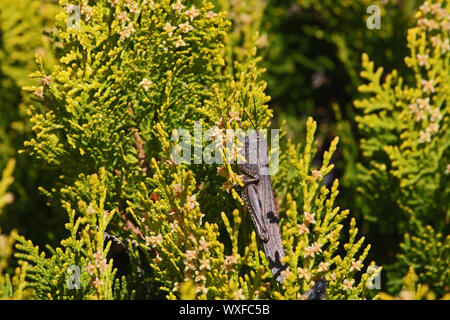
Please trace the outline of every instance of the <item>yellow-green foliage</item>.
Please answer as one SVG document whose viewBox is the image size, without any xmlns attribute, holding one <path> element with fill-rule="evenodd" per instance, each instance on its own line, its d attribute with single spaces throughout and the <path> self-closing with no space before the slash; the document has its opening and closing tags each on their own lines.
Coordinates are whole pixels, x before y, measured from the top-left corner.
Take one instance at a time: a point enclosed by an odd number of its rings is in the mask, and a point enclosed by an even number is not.
<svg viewBox="0 0 450 320">
<path fill-rule="evenodd" d="M 17 233 L 16 229 L 12 231 L 9 236 L 1 233 L 1 227 L 0 230 L 0 299 L 25 299 L 30 297 L 30 291 L 25 289 L 26 285 L 25 279 L 27 266 L 25 263 L 22 267 L 17 267 L 12 278 L 9 269 L 9 261 L 13 253 L 13 247 Z M 15 160 L 10 160 L 7 166 L 4 170 L 0 182 L 0 214 L 2 213 L 2 209 L 8 204 L 10 204 L 13 200 L 13 194 L 6 192 L 10 185 L 14 182 L 13 173 L 15 165 Z"/>
<path fill-rule="evenodd" d="M 33 76 L 49 80 L 42 86 L 30 88 L 38 98 L 43 97 L 49 110 L 44 114 L 34 110 L 32 120 L 39 135 L 29 143 L 31 153 L 51 164 L 60 164 L 66 161 L 72 161 L 79 172 L 81 168 L 97 167 L 98 160 L 118 152 L 122 154 L 115 166 L 120 171 L 124 161 L 137 162 L 137 156 L 129 147 L 135 148 L 134 131 L 138 130 L 141 138 L 150 146 L 154 144 L 152 140 L 153 122 L 166 121 L 172 128 L 183 125 L 206 113 L 201 104 L 209 94 L 208 89 L 215 82 L 221 82 L 218 72 L 224 61 L 220 55 L 226 22 L 222 15 L 216 16 L 209 13 L 211 5 L 204 5 L 198 13 L 202 18 L 190 19 L 186 13 L 178 14 L 170 1 L 142 4 L 131 1 L 114 5 L 102 1 L 93 6 L 84 5 L 80 28 L 66 28 L 69 14 L 61 13 L 57 18 L 60 40 L 67 50 L 50 76 L 42 70 Z M 192 24 L 192 30 L 179 28 L 180 23 Z M 66 0 L 62 6 L 69 6 Z"/>
<path fill-rule="evenodd" d="M 363 110 L 363 115 L 356 119 L 363 138 L 360 143 L 364 158 L 364 165 L 359 166 L 360 173 L 358 177 L 361 194 L 370 204 L 372 218 L 389 233 L 401 233 L 408 231 L 399 264 L 403 266 L 414 265 L 421 283 L 425 282 L 433 289 L 443 293 L 443 285 L 450 284 L 450 276 L 446 270 L 450 262 L 448 227 L 450 216 L 450 59 L 450 3 L 442 1 L 426 1 L 417 13 L 417 26 L 410 29 L 407 38 L 410 56 L 405 58 L 406 64 L 414 75 L 413 82 L 407 83 L 395 70 L 384 76 L 382 68 L 375 70 L 367 55 L 363 55 L 363 64 L 364 70 L 360 75 L 369 82 L 359 87 L 361 92 L 367 94 L 369 98 L 355 101 L 355 106 Z"/>
<path fill-rule="evenodd" d="M 14 181 L 13 173 L 15 166 L 15 160 L 10 160 L 7 165 L 3 172 L 2 178 L 0 182 L 0 214 L 2 213 L 2 209 L 7 205 L 13 202 L 14 201 L 14 197 L 12 193 L 7 192 L 7 191 L 10 186 Z"/>
<path fill-rule="evenodd" d="M 228 68 L 227 72 L 234 75 L 242 72 L 236 64 L 235 66 L 235 62 L 244 61 L 249 51 L 253 50 L 255 43 L 255 36 L 257 39 L 256 44 L 260 47 L 267 35 L 259 36 L 259 32 L 264 15 L 264 11 L 266 7 L 266 2 L 259 0 L 245 0 L 239 1 L 217 0 L 216 1 L 221 10 L 228 13 L 227 17 L 231 23 L 231 29 L 227 34 L 226 49 L 224 53 Z"/>
<path fill-rule="evenodd" d="M 51 64 L 53 54 L 50 50 L 50 45 L 49 40 L 43 33 L 44 29 L 56 12 L 55 5 L 48 1 L 44 0 L 25 0 L 19 1 L 5 0 L 1 2 L 0 13 L 1 17 L 0 24 L 2 40 L 2 45 L 0 51 L 0 58 L 2 65 L 2 72 L 7 76 L 16 81 L 18 86 L 22 86 L 31 83 L 28 79 L 28 73 L 35 68 L 32 58 L 37 54 L 41 56 Z"/>
<path fill-rule="evenodd" d="M 47 21 L 43 12 L 52 13 L 54 5 L 50 3 L 46 3 L 42 0 L 25 0 L 21 1 L 5 0 L 0 3 L 0 104 L 0 164 L 4 166 L 5 160 L 14 154 L 14 144 L 16 139 L 28 131 L 24 118 L 26 111 L 27 95 L 22 95 L 21 87 L 32 83 L 27 76 L 36 68 L 33 59 L 35 55 L 40 55 L 48 64 L 52 64 L 52 55 L 50 51 L 50 42 L 42 33 Z"/>
<path fill-rule="evenodd" d="M 137 206 L 130 202 L 130 213 L 135 217 L 142 234 L 134 234 L 134 239 L 146 254 L 154 271 L 154 280 L 160 283 L 160 288 L 168 293 L 169 298 L 185 297 L 203 299 L 260 299 L 264 298 L 287 299 L 300 299 L 318 278 L 325 277 L 328 287 L 327 291 L 329 299 L 356 299 L 366 297 L 368 291 L 367 280 L 376 273 L 364 273 L 360 280 L 354 278 L 361 271 L 370 246 L 365 247 L 360 254 L 364 238 L 356 239 L 357 231 L 354 218 L 350 224 L 349 240 L 343 245 L 344 257 L 337 253 L 341 242 L 342 222 L 349 213 L 333 206 L 337 193 L 338 181 L 334 182 L 331 190 L 321 184 L 322 178 L 334 168 L 329 162 L 337 144 L 337 138 L 326 154 L 321 168 L 311 170 L 311 160 L 314 155 L 314 136 L 316 124 L 311 118 L 307 122 L 308 139 L 302 152 L 289 142 L 281 160 L 281 176 L 275 179 L 275 185 L 289 185 L 295 195 L 295 201 L 289 189 L 281 196 L 281 225 L 287 256 L 284 262 L 288 265 L 285 275 L 286 279 L 282 286 L 275 282 L 268 266 L 268 261 L 258 245 L 255 232 L 251 230 L 251 237 L 246 236 L 248 229 L 246 213 L 242 206 L 229 212 L 220 213 L 231 244 L 227 249 L 220 239 L 219 225 L 206 221 L 197 200 L 202 191 L 195 188 L 196 182 L 191 171 L 186 171 L 166 160 L 158 163 L 152 158 L 152 166 L 156 172 L 151 182 L 157 188 L 150 190 L 143 184 L 140 205 L 141 214 L 132 208 Z M 217 171 L 227 176 L 229 180 L 238 178 L 229 165 L 226 164 Z M 170 149 L 166 134 L 161 130 L 160 138 L 163 146 Z M 292 181 L 281 181 L 290 176 Z M 297 210 L 297 200 L 302 209 Z"/>
<path fill-rule="evenodd" d="M 365 70 L 361 74 L 370 84 L 360 86 L 360 91 L 372 95 L 370 99 L 355 101 L 355 107 L 363 109 L 365 115 L 356 119 L 365 138 L 361 140 L 361 147 L 366 158 L 372 160 L 373 174 L 377 176 L 377 181 L 397 183 L 402 192 L 401 196 L 396 193 L 393 198 L 398 196 L 397 204 L 402 210 L 419 215 L 426 213 L 431 214 L 427 219 L 440 218 L 450 218 L 449 195 L 448 174 L 450 135 L 449 120 L 450 64 L 449 31 L 449 4 L 437 14 L 427 14 L 428 19 L 420 16 L 424 14 L 419 12 L 419 26 L 422 25 L 424 19 L 436 27 L 416 27 L 409 30 L 408 43 L 412 55 L 404 60 L 415 74 L 415 83 L 405 85 L 402 78 L 394 71 L 386 76 L 384 81 L 380 83 L 383 72 L 382 68 L 375 70 L 373 62 L 369 62 L 367 55 L 363 55 L 363 66 Z M 381 192 L 377 192 L 374 197 L 382 197 Z M 418 201 L 419 197 L 426 200 Z M 379 159 L 386 160 L 382 163 Z"/>
<path fill-rule="evenodd" d="M 362 247 L 365 238 L 355 239 L 358 231 L 354 218 L 350 223 L 348 242 L 344 242 L 343 248 L 345 252 L 344 257 L 337 253 L 343 239 L 341 233 L 343 226 L 342 222 L 349 214 L 348 210 L 341 211 L 339 207 L 334 207 L 334 202 L 338 194 L 338 181 L 334 180 L 331 189 L 322 184 L 324 177 L 332 171 L 334 165 L 329 163 L 339 141 L 336 137 L 332 143 L 329 150 L 324 153 L 322 163 L 319 168 L 314 168 L 310 165 L 315 154 L 314 134 L 316 129 L 316 124 L 310 117 L 307 122 L 307 140 L 303 149 L 288 142 L 286 151 L 282 153 L 281 177 L 274 180 L 274 186 L 279 190 L 284 190 L 285 200 L 281 198 L 282 204 L 281 215 L 285 209 L 286 218 L 281 221 L 283 233 L 283 243 L 287 249 L 287 262 L 289 267 L 283 288 L 285 298 L 293 299 L 298 298 L 300 293 L 311 285 L 311 280 L 324 276 L 328 283 L 328 296 L 333 299 L 355 299 L 363 297 L 367 294 L 366 282 L 371 274 L 363 274 L 359 283 L 355 282 L 354 275 L 361 270 L 370 246 Z"/>
<path fill-rule="evenodd" d="M 10 191 L 15 194 L 16 201 L 5 209 L 5 213 L 0 218 L 0 225 L 6 229 L 19 228 L 20 233 L 41 241 L 48 241 L 51 235 L 57 228 L 52 227 L 46 228 L 47 223 L 53 224 L 56 217 L 49 218 L 49 208 L 45 206 L 43 198 L 36 192 L 37 186 L 51 179 L 52 175 L 46 172 L 44 176 L 39 174 L 42 167 L 30 166 L 30 159 L 25 156 L 17 156 L 18 150 L 22 148 L 24 141 L 32 136 L 31 126 L 27 118 L 27 108 L 31 100 L 29 95 L 22 90 L 22 86 L 33 84 L 34 80 L 28 77 L 30 73 L 36 69 L 34 59 L 35 55 L 40 56 L 49 67 L 54 63 L 53 59 L 54 55 L 50 38 L 52 30 L 49 26 L 53 24 L 56 5 L 55 1 L 41 0 L 23 0 L 17 1 L 5 0 L 0 2 L 0 168 L 4 167 L 9 158 L 15 158 L 17 162 L 15 176 L 16 180 Z M 39 230 L 35 228 L 37 220 L 45 231 Z M 32 207 L 33 213 L 29 214 Z"/>
<path fill-rule="evenodd" d="M 256 298 L 300 299 L 320 277 L 326 278 L 328 298 L 333 299 L 357 299 L 370 297 L 366 281 L 376 273 L 364 273 L 362 268 L 369 249 L 357 235 L 356 221 L 351 219 L 348 239 L 342 231 L 348 212 L 333 205 L 338 193 L 338 182 L 327 188 L 322 181 L 333 168 L 330 161 L 337 144 L 337 138 L 325 154 L 321 168 L 312 169 L 311 165 L 317 145 L 314 141 L 316 123 L 310 118 L 307 123 L 308 137 L 303 149 L 285 141 L 280 148 L 280 171 L 273 178 L 279 209 L 284 245 L 288 254 L 284 285 L 274 281 L 265 256 L 258 243 L 250 218 L 233 186 L 242 183 L 235 166 L 228 163 L 221 165 L 174 164 L 170 155 L 176 143 L 168 138 L 175 128 L 193 129 L 195 121 L 201 121 L 204 132 L 210 127 L 221 133 L 226 129 L 251 128 L 251 121 L 246 117 L 254 108 L 259 128 L 267 128 L 273 112 L 269 108 L 256 47 L 258 37 L 251 29 L 227 34 L 230 25 L 225 12 L 213 12 L 213 5 L 206 1 L 105 1 L 61 2 L 65 10 L 57 16 L 58 41 L 63 49 L 58 63 L 48 74 L 41 59 L 36 59 L 40 69 L 32 75 L 42 83 L 27 88 L 46 109 L 32 107 L 29 112 L 36 137 L 27 141 L 25 152 L 62 172 L 58 184 L 46 194 L 61 201 L 69 215 L 68 229 L 70 236 L 61 243 L 62 249 L 51 250 L 48 258 L 24 238 L 19 238 L 17 258 L 30 263 L 28 279 L 38 298 L 96 298 L 105 299 L 129 297 L 134 289 L 138 298 L 252 299 Z M 105 260 L 111 246 L 110 237 L 120 243 L 130 262 L 126 283 L 113 279 L 123 266 L 113 267 L 113 260 Z M 69 290 L 66 285 L 70 264 L 81 268 L 81 290 Z M 81 4 L 80 28 L 67 26 L 71 5 Z M 231 48 L 242 35 L 245 50 L 232 53 Z"/>
<path fill-rule="evenodd" d="M 430 291 L 428 285 L 424 285 L 418 284 L 418 278 L 415 272 L 413 267 L 410 267 L 407 275 L 403 279 L 403 285 L 402 289 L 397 297 L 395 297 L 384 292 L 381 292 L 379 295 L 380 299 L 385 300 L 435 300 L 436 297 L 434 293 Z M 438 299 L 445 300 L 450 300 L 450 294 L 448 293 Z"/>
<path fill-rule="evenodd" d="M 105 209 L 105 201 L 107 193 L 105 185 L 105 170 L 100 170 L 100 176 L 95 174 L 88 177 L 85 186 L 90 192 L 91 199 L 89 203 L 80 201 L 74 210 L 69 202 L 63 204 L 68 213 L 69 221 L 65 226 L 70 233 L 70 237 L 60 242 L 63 248 L 54 249 L 47 247 L 52 256 L 47 258 L 44 252 L 40 252 L 38 247 L 27 241 L 22 237 L 18 237 L 16 246 L 19 252 L 14 255 L 23 263 L 29 263 L 27 278 L 29 282 L 28 287 L 33 288 L 35 299 L 97 299 L 130 298 L 133 292 L 126 292 L 126 284 L 123 278 L 121 284 L 117 278 L 114 282 L 115 269 L 113 271 L 112 258 L 108 261 L 107 257 L 112 241 L 105 241 L 105 230 L 116 212 L 115 210 L 109 211 Z M 74 284 L 76 275 L 74 267 L 79 269 L 79 288 L 69 286 L 69 282 Z M 120 284 L 124 287 L 119 290 Z"/>
<path fill-rule="evenodd" d="M 430 284 L 429 287 L 433 290 L 437 289 L 439 294 L 449 292 L 450 276 L 449 264 L 450 258 L 450 235 L 442 235 L 442 231 L 437 231 L 428 225 L 424 227 L 419 224 L 415 224 L 415 229 L 409 233 L 405 234 L 404 242 L 400 246 L 401 252 L 397 257 L 397 263 L 403 271 L 410 266 L 416 267 L 421 283 Z M 395 283 L 394 279 L 392 282 Z"/>
<path fill-rule="evenodd" d="M 10 260 L 13 253 L 13 249 L 17 235 L 17 231 L 14 230 L 8 235 L 1 234 L 1 228 L 0 231 L 0 300 L 5 299 L 18 299 L 20 300 L 32 298 L 32 291 L 27 287 L 28 285 L 26 280 L 27 272 L 27 263 L 25 263 L 21 266 L 16 268 L 13 273 L 10 273 L 8 260 Z"/>
</svg>

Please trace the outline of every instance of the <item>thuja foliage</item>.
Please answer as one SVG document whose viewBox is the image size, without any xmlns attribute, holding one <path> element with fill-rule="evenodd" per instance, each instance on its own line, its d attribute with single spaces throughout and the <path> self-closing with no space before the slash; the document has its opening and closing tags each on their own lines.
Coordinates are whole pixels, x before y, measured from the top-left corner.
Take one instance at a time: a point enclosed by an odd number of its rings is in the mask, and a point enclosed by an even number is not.
<svg viewBox="0 0 450 320">
<path fill-rule="evenodd" d="M 426 284 L 439 296 L 449 291 L 450 275 L 448 268 L 450 260 L 449 229 L 450 207 L 450 131 L 449 123 L 450 81 L 450 3 L 442 1 L 425 1 L 417 13 L 417 25 L 408 31 L 407 41 L 410 54 L 404 61 L 415 77 L 408 82 L 395 70 L 384 76 L 382 68 L 375 69 L 367 55 L 363 55 L 363 63 L 364 71 L 360 74 L 368 83 L 359 88 L 368 98 L 356 101 L 355 106 L 363 111 L 363 115 L 356 118 L 362 137 L 360 144 L 365 161 L 359 167 L 360 193 L 373 209 L 366 215 L 375 222 L 380 234 L 399 236 L 405 234 L 403 242 L 398 250 L 392 245 L 395 252 L 399 250 L 398 260 L 390 275 L 392 286 L 398 289 L 401 283 L 400 279 L 409 266 L 413 266 L 420 283 Z"/>
<path fill-rule="evenodd" d="M 434 293 L 429 289 L 428 285 L 418 283 L 418 278 L 415 272 L 413 267 L 410 267 L 408 273 L 402 278 L 403 282 L 402 290 L 399 292 L 398 296 L 393 296 L 383 292 L 379 294 L 380 299 L 385 300 L 433 300 L 437 299 L 446 300 L 450 299 L 449 293 L 448 293 L 441 297 L 436 297 Z"/>
<path fill-rule="evenodd" d="M 16 255 L 22 265 L 29 263 L 27 285 L 38 299 L 98 299 L 141 298 L 249 299 L 254 298 L 303 299 L 308 297 L 307 291 L 320 279 L 326 280 L 328 299 L 357 299 L 373 297 L 368 288 L 380 269 L 363 270 L 370 245 L 364 245 L 354 219 L 344 224 L 349 212 L 334 205 L 338 192 L 338 181 L 327 187 L 323 181 L 333 168 L 331 158 L 337 146 L 336 138 L 317 169 L 311 165 L 317 146 L 314 138 L 316 123 L 310 118 L 306 125 L 308 134 L 304 146 L 290 143 L 282 130 L 280 150 L 280 168 L 273 181 L 286 253 L 283 285 L 274 280 L 243 203 L 234 187 L 242 184 L 236 165 L 229 162 L 219 148 L 216 154 L 224 159 L 223 165 L 185 163 L 175 164 L 172 157 L 179 128 L 193 129 L 195 120 L 201 123 L 204 135 L 210 127 L 215 134 L 214 144 L 221 147 L 228 138 L 225 129 L 250 128 L 252 123 L 258 123 L 259 128 L 267 128 L 272 115 L 268 102 L 256 47 L 258 37 L 250 30 L 230 34 L 230 23 L 225 12 L 219 11 L 207 1 L 135 1 L 131 0 L 75 1 L 61 0 L 62 11 L 56 18 L 56 40 L 62 49 L 54 52 L 59 60 L 48 74 L 43 59 L 37 59 L 39 70 L 32 74 L 41 84 L 26 87 L 44 109 L 32 107 L 29 112 L 36 136 L 27 142 L 23 151 L 61 172 L 58 185 L 43 192 L 60 202 L 67 212 L 69 235 L 56 250 L 50 247 L 44 252 L 22 237 L 18 238 Z M 68 25 L 74 6 L 80 6 L 81 20 Z M 234 52 L 229 49 L 243 35 L 246 50 Z M 79 283 L 73 280 L 78 267 Z M 254 109 L 255 119 L 248 118 Z M 206 147 L 208 143 L 194 146 Z"/>
<path fill-rule="evenodd" d="M 52 6 L 39 0 L 30 0 L 16 1 L 6 0 L 1 2 L 0 7 L 0 113 L 0 165 L 4 166 L 10 157 L 15 155 L 15 147 L 25 139 L 30 129 L 24 118 L 26 114 L 26 105 L 29 101 L 29 97 L 22 92 L 21 88 L 34 82 L 27 77 L 35 68 L 34 57 L 37 53 L 51 66 L 52 56 L 48 50 L 50 45 L 48 38 L 42 35 L 47 21 L 41 11 L 52 12 Z"/>
<path fill-rule="evenodd" d="M 218 7 L 223 11 L 227 12 L 227 17 L 231 24 L 231 27 L 227 33 L 226 50 L 225 56 L 227 67 L 239 74 L 239 70 L 235 70 L 234 61 L 241 61 L 252 50 L 255 45 L 255 38 L 257 36 L 256 45 L 260 50 L 261 44 L 266 45 L 268 44 L 263 42 L 267 35 L 260 35 L 261 25 L 264 18 L 264 14 L 266 7 L 266 1 L 256 0 L 228 1 L 224 0 L 216 0 Z"/>
<path fill-rule="evenodd" d="M 27 299 L 31 294 L 30 290 L 26 289 L 26 282 L 25 280 L 27 265 L 26 263 L 14 270 L 10 266 L 14 243 L 18 232 L 14 230 L 8 235 L 3 234 L 0 226 L 0 299 Z M 7 190 L 14 181 L 14 179 L 12 175 L 16 164 L 15 160 L 10 160 L 3 171 L 0 182 L 0 214 L 1 216 L 4 206 L 11 204 L 14 200 L 14 196 Z"/>
<path fill-rule="evenodd" d="M 334 183 L 331 190 L 321 185 L 322 175 L 326 175 L 333 167 L 329 162 L 338 140 L 324 157 L 322 168 L 311 170 L 316 123 L 310 119 L 308 123 L 308 140 L 301 153 L 298 147 L 287 142 L 286 153 L 281 160 L 282 164 L 281 173 L 275 182 L 276 186 L 286 185 L 295 186 L 279 195 L 283 244 L 287 250 L 285 281 L 281 286 L 274 281 L 265 256 L 258 244 L 255 232 L 249 228 L 248 217 L 241 206 L 231 211 L 220 213 L 230 245 L 226 246 L 220 240 L 220 225 L 204 221 L 201 206 L 197 201 L 202 191 L 195 188 L 196 182 L 192 172 L 168 165 L 162 167 L 153 159 L 152 164 L 156 170 L 152 183 L 158 187 L 150 191 L 143 185 L 142 203 L 143 219 L 132 211 L 144 237 L 136 236 L 134 240 L 138 242 L 149 260 L 154 271 L 154 280 L 160 282 L 160 289 L 168 292 L 168 298 L 198 298 L 253 299 L 258 298 L 301 299 L 314 282 L 324 276 L 328 285 L 327 293 L 330 299 L 355 299 L 367 296 L 370 281 L 379 271 L 374 268 L 372 273 L 364 273 L 360 278 L 355 276 L 362 268 L 370 246 L 363 247 L 363 238 L 356 239 L 357 231 L 354 220 L 350 221 L 349 240 L 340 248 L 341 222 L 348 216 L 348 211 L 342 211 L 333 205 L 338 192 L 338 182 Z M 228 177 L 222 188 L 229 191 L 228 182 L 239 178 L 228 163 L 218 169 L 219 173 Z M 169 141 L 162 135 L 164 145 L 169 146 Z M 338 253 L 338 249 L 344 250 L 344 254 Z M 238 194 L 232 194 L 239 201 Z M 184 292 L 191 293 L 183 297 Z M 168 171 L 173 174 L 163 174 Z"/>
<path fill-rule="evenodd" d="M 35 190 L 39 185 L 46 184 L 47 180 L 51 180 L 52 175 L 47 172 L 43 175 L 37 167 L 30 166 L 30 159 L 17 155 L 17 150 L 22 148 L 24 141 L 31 137 L 31 126 L 26 117 L 26 109 L 31 100 L 29 95 L 22 90 L 22 86 L 33 84 L 34 80 L 27 76 L 36 69 L 34 59 L 35 55 L 40 55 L 49 67 L 53 64 L 53 57 L 49 35 L 50 31 L 50 17 L 55 11 L 55 4 L 44 0 L 26 0 L 16 1 L 6 0 L 0 2 L 0 167 L 4 167 L 10 158 L 16 158 L 15 182 L 10 191 L 16 195 L 16 201 L 6 208 L 4 213 L 0 219 L 0 223 L 7 230 L 20 227 L 20 232 L 34 238 L 40 242 L 47 241 L 56 229 L 45 205 L 45 199 L 38 196 Z M 42 225 L 52 226 L 43 232 L 34 228 L 38 221 Z M 31 216 L 29 208 L 34 208 Z"/>
<path fill-rule="evenodd" d="M 267 7 L 261 24 L 263 37 L 260 42 L 264 57 L 263 62 L 268 70 L 266 77 L 269 84 L 269 93 L 272 97 L 279 117 L 287 121 L 293 136 L 304 136 L 304 124 L 308 114 L 314 113 L 325 121 L 335 122 L 331 106 L 336 101 L 343 107 L 352 101 L 358 86 L 362 83 L 358 73 L 360 67 L 359 58 L 362 52 L 368 52 L 370 56 L 389 68 L 398 67 L 401 62 L 401 58 L 406 51 L 406 47 L 402 41 L 406 28 L 413 17 L 416 1 L 374 1 L 366 0 L 354 1 L 326 0 L 322 1 L 300 0 L 272 0 L 259 2 Z M 367 28 L 367 21 L 374 12 L 367 9 L 374 5 L 378 6 L 380 17 L 380 29 L 371 29 Z M 331 135 L 326 130 L 333 126 L 323 126 L 320 131 L 321 136 Z M 352 121 L 352 114 L 343 108 L 344 117 Z"/>
<path fill-rule="evenodd" d="M 113 210 L 108 212 L 105 208 L 105 201 L 107 193 L 105 182 L 106 172 L 102 168 L 99 174 L 90 175 L 87 179 L 85 187 L 90 191 L 91 201 L 88 203 L 80 201 L 74 209 L 69 202 L 63 204 L 67 212 L 69 221 L 65 226 L 70 233 L 69 237 L 61 242 L 62 248 L 47 248 L 51 256 L 47 258 L 44 252 L 40 252 L 39 248 L 22 237 L 18 237 L 16 247 L 18 251 L 16 257 L 31 264 L 26 275 L 29 282 L 27 288 L 33 289 L 33 299 L 79 299 L 83 298 L 94 299 L 133 298 L 133 292 L 128 292 L 125 278 L 114 278 L 116 270 L 113 270 L 112 259 L 107 259 L 108 253 L 113 242 L 107 240 L 105 230 L 117 211 Z"/>
</svg>

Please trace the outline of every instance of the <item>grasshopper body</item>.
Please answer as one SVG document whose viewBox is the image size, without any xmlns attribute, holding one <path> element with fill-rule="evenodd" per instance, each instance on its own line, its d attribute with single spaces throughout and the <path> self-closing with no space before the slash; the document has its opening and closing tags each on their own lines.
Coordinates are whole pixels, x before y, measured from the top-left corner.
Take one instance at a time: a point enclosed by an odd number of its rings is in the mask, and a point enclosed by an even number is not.
<svg viewBox="0 0 450 320">
<path fill-rule="evenodd" d="M 245 158 L 246 162 L 238 165 L 239 170 L 243 177 L 244 188 L 241 193 L 241 197 L 250 213 L 256 229 L 257 234 L 261 241 L 266 255 L 269 261 L 269 266 L 276 280 L 281 283 L 284 279 L 281 273 L 286 267 L 280 261 L 285 255 L 281 239 L 281 234 L 271 181 L 269 174 L 269 164 L 266 140 L 258 131 L 251 131 L 253 132 L 245 136 L 244 145 Z"/>
</svg>

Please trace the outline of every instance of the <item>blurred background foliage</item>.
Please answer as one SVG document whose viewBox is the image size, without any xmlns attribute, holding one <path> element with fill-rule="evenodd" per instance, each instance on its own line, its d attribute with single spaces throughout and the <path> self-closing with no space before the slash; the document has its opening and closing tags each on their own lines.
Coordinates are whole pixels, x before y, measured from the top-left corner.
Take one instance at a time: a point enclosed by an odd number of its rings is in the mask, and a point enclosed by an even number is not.
<svg viewBox="0 0 450 320">
<path fill-rule="evenodd" d="M 340 136 L 340 144 L 332 160 L 337 169 L 323 180 L 330 183 L 336 178 L 340 178 L 340 197 L 336 200 L 342 208 L 349 209 L 372 247 L 368 257 L 383 266 L 395 264 L 401 251 L 400 245 L 404 235 L 390 231 L 386 233 L 373 218 L 371 205 L 358 189 L 360 185 L 357 164 L 365 161 L 358 143 L 362 136 L 355 118 L 361 111 L 355 109 L 353 102 L 363 96 L 357 89 L 365 80 L 359 75 L 363 69 L 361 57 L 365 52 L 376 65 L 385 67 L 382 79 L 395 68 L 407 83 L 415 77 L 404 61 L 409 52 L 406 39 L 408 29 L 415 25 L 415 13 L 423 2 L 411 0 L 387 0 L 381 1 L 359 0 L 214 0 L 216 7 L 228 12 L 228 17 L 232 23 L 227 54 L 231 62 L 236 57 L 243 57 L 250 48 L 254 31 L 260 35 L 257 42 L 261 58 L 260 65 L 266 69 L 263 79 L 267 81 L 266 93 L 272 98 L 268 105 L 274 110 L 273 127 L 279 128 L 284 121 L 288 137 L 297 142 L 305 141 L 307 117 L 312 116 L 318 123 L 318 152 L 315 159 L 317 166 L 334 137 Z M 33 136 L 26 114 L 29 98 L 20 88 L 31 83 L 27 75 L 36 70 L 34 55 L 42 56 L 45 67 L 51 69 L 58 51 L 58 43 L 52 42 L 54 18 L 59 9 L 55 0 L 2 0 L 0 4 L 0 168 L 4 168 L 11 157 L 16 159 L 15 181 L 9 189 L 16 200 L 5 208 L 0 220 L 2 231 L 8 233 L 15 229 L 36 244 L 54 244 L 64 231 L 65 215 L 58 212 L 57 206 L 46 206 L 52 200 L 42 195 L 37 188 L 51 189 L 60 174 L 30 160 L 27 154 L 18 154 L 26 140 Z M 381 10 L 381 29 L 368 29 L 366 25 L 368 5 L 378 5 Z M 411 266 L 406 261 L 402 270 L 391 271 L 391 279 L 401 281 Z M 382 289 L 395 296 L 401 291 L 401 285 L 386 287 L 386 277 L 382 277 Z M 391 203 L 384 203 L 383 209 L 397 214 L 399 210 Z M 449 290 L 448 276 L 442 280 L 445 288 L 438 292 L 439 297 Z M 425 229 L 423 238 L 435 238 L 431 229 Z M 445 230 L 437 237 L 446 244 Z M 447 253 L 442 253 L 444 267 L 449 258 Z M 414 239 L 403 244 L 403 250 L 414 243 Z"/>
<path fill-rule="evenodd" d="M 17 227 L 23 235 L 36 240 L 40 244 L 56 241 L 62 230 L 62 216 L 55 213 L 55 209 L 47 206 L 48 199 L 41 195 L 37 189 L 41 186 L 48 186 L 53 184 L 56 176 L 56 172 L 51 172 L 38 163 L 32 166 L 30 158 L 26 154 L 18 156 L 18 152 L 23 146 L 24 141 L 31 137 L 31 126 L 27 118 L 27 107 L 31 102 L 30 95 L 23 91 L 22 87 L 35 82 L 27 76 L 36 70 L 35 55 L 41 56 L 49 68 L 54 64 L 53 47 L 51 39 L 55 15 L 59 9 L 56 1 L 24 0 L 19 1 L 5 0 L 0 3 L 0 167 L 4 168 L 10 158 L 16 158 L 15 183 L 10 187 L 16 201 L 4 209 L 4 213 L 0 218 L 0 224 L 6 231 Z"/>
</svg>

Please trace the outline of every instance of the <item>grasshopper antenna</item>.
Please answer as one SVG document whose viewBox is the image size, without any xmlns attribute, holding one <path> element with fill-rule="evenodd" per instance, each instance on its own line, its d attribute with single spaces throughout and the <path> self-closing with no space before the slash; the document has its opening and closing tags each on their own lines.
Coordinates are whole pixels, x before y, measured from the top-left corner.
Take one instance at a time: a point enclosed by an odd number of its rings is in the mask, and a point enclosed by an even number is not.
<svg viewBox="0 0 450 320">
<path fill-rule="evenodd" d="M 255 126 L 255 130 L 258 130 L 258 123 L 256 108 L 255 96 L 253 94 L 252 99 L 253 97 L 254 110 L 254 114 Z"/>
<path fill-rule="evenodd" d="M 257 129 L 257 127 L 256 127 L 254 122 L 252 120 L 246 108 L 243 108 L 243 110 L 247 116 L 252 125 L 255 129 L 256 131 Z M 255 110 L 256 112 L 256 108 L 255 106 Z M 253 98 L 254 100 L 254 97 Z"/>
</svg>

